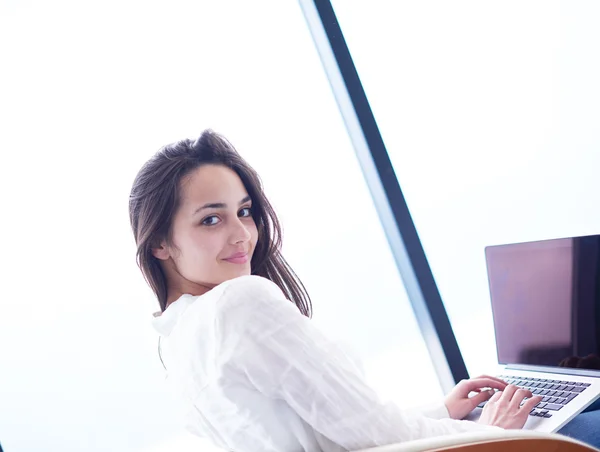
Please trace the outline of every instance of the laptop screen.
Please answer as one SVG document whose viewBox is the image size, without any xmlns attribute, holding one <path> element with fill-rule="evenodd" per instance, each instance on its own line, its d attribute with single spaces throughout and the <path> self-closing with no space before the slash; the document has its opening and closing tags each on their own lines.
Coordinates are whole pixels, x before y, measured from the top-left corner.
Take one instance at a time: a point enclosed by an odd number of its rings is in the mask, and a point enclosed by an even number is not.
<svg viewBox="0 0 600 452">
<path fill-rule="evenodd" d="M 600 369 L 600 235 L 491 246 L 487 247 L 485 251 L 499 363 Z"/>
</svg>

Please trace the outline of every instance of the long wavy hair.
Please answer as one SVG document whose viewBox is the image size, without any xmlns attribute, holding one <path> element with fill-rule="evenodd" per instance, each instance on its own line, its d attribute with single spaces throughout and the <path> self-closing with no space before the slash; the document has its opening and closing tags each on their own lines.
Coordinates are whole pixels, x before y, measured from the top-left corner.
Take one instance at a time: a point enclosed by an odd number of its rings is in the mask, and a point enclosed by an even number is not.
<svg viewBox="0 0 600 452">
<path fill-rule="evenodd" d="M 288 299 L 295 304 L 303 315 L 312 317 L 312 304 L 305 287 L 281 254 L 281 227 L 274 210 L 264 193 L 261 181 L 257 173 L 239 154 L 227 139 L 211 130 L 205 130 L 197 140 L 186 139 L 164 146 L 141 168 L 134 181 L 129 200 L 130 221 L 137 247 L 136 259 L 145 279 L 156 295 L 162 312 L 167 308 L 167 282 L 165 274 L 157 258 L 153 256 L 152 250 L 164 240 L 169 244 L 173 244 L 172 229 L 173 218 L 180 205 L 181 179 L 204 164 L 218 164 L 233 170 L 239 176 L 253 202 L 253 216 L 258 232 L 258 239 L 251 262 L 251 273 L 269 279 L 280 288 Z"/>
</svg>

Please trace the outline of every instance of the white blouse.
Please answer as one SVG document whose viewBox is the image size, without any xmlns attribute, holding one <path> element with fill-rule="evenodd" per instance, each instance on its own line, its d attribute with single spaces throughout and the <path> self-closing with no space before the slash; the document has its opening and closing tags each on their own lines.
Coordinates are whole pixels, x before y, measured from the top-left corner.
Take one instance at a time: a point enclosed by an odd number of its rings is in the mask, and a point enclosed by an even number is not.
<svg viewBox="0 0 600 452">
<path fill-rule="evenodd" d="M 341 347 L 327 338 L 286 298 L 275 283 L 257 276 L 244 276 L 223 283 L 201 296 L 184 295 L 153 320 L 161 337 L 162 355 L 170 383 L 181 397 L 187 412 L 187 428 L 194 434 L 211 439 L 219 448 L 239 452 L 335 452 L 365 448 L 459 432 L 494 428 L 471 422 L 450 419 L 443 403 L 430 411 L 411 413 L 400 409 L 392 403 L 384 403 L 366 383 L 357 366 Z"/>
</svg>

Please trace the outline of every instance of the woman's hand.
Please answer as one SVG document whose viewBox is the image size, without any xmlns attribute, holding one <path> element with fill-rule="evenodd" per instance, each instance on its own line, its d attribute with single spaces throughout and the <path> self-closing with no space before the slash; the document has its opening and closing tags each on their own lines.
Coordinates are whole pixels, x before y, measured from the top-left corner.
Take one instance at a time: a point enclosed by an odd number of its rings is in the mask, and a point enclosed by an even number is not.
<svg viewBox="0 0 600 452">
<path fill-rule="evenodd" d="M 481 403 L 489 399 L 494 393 L 493 388 L 502 391 L 508 384 L 502 380 L 491 376 L 483 375 L 474 379 L 463 380 L 449 393 L 444 402 L 451 418 L 456 419 L 462 419 L 466 416 Z M 470 397 L 470 393 L 477 393 Z"/>
<path fill-rule="evenodd" d="M 524 426 L 532 409 L 542 400 L 542 396 L 537 395 L 533 397 L 531 392 L 524 389 L 520 389 L 514 385 L 508 385 L 502 392 L 498 392 L 492 396 L 490 400 L 486 403 L 479 421 L 481 423 L 501 427 L 507 429 L 519 429 Z M 523 402 L 525 396 L 530 398 Z"/>
</svg>

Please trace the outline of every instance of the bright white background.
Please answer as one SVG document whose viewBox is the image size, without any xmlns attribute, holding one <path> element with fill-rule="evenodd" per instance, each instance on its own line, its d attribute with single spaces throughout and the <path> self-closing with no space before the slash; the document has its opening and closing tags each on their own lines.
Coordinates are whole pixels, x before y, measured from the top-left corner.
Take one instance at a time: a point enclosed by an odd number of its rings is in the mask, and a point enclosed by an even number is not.
<svg viewBox="0 0 600 452">
<path fill-rule="evenodd" d="M 3 259 L 0 329 L 0 440 L 6 452 L 74 451 L 210 451 L 210 447 L 183 432 L 182 421 L 167 389 L 156 351 L 157 337 L 150 325 L 151 313 L 159 309 L 135 264 L 135 248 L 129 226 L 127 206 L 130 187 L 137 170 L 160 146 L 211 127 L 227 136 L 263 177 L 267 193 L 279 213 L 285 229 L 285 254 L 312 294 L 316 322 L 334 336 L 348 342 L 364 359 L 369 378 L 380 392 L 406 406 L 420 402 L 414 387 L 414 365 L 431 389 L 422 398 L 424 402 L 442 395 L 346 133 L 298 3 L 294 1 L 224 2 L 152 1 L 25 1 L 2 2 L 0 30 L 0 131 Z"/>
<path fill-rule="evenodd" d="M 470 375 L 486 372 L 496 361 L 484 252 L 487 245 L 600 233 L 600 3 L 592 0 L 563 1 L 537 0 L 482 1 L 472 0 L 383 1 L 333 0 L 335 10 L 360 75 L 444 301 Z"/>
<path fill-rule="evenodd" d="M 210 446 L 187 435 L 165 385 L 150 319 L 157 306 L 137 269 L 127 213 L 127 196 L 136 171 L 160 146 L 211 127 L 227 136 L 258 171 L 285 227 L 285 253 L 312 295 L 316 322 L 334 336 L 348 342 L 363 357 L 370 382 L 383 394 L 406 406 L 420 402 L 415 384 L 432 387 L 421 399 L 430 402 L 441 394 L 342 122 L 298 5 L 292 1 L 74 1 L 8 0 L 0 6 L 0 131 L 3 258 L 0 327 L 0 441 L 6 451 L 211 451 Z M 598 99 L 597 31 L 598 11 L 593 3 L 520 2 L 506 3 L 387 2 L 335 2 L 336 8 L 403 187 L 470 370 L 475 371 L 494 359 L 482 247 L 491 243 L 598 232 Z"/>
</svg>

